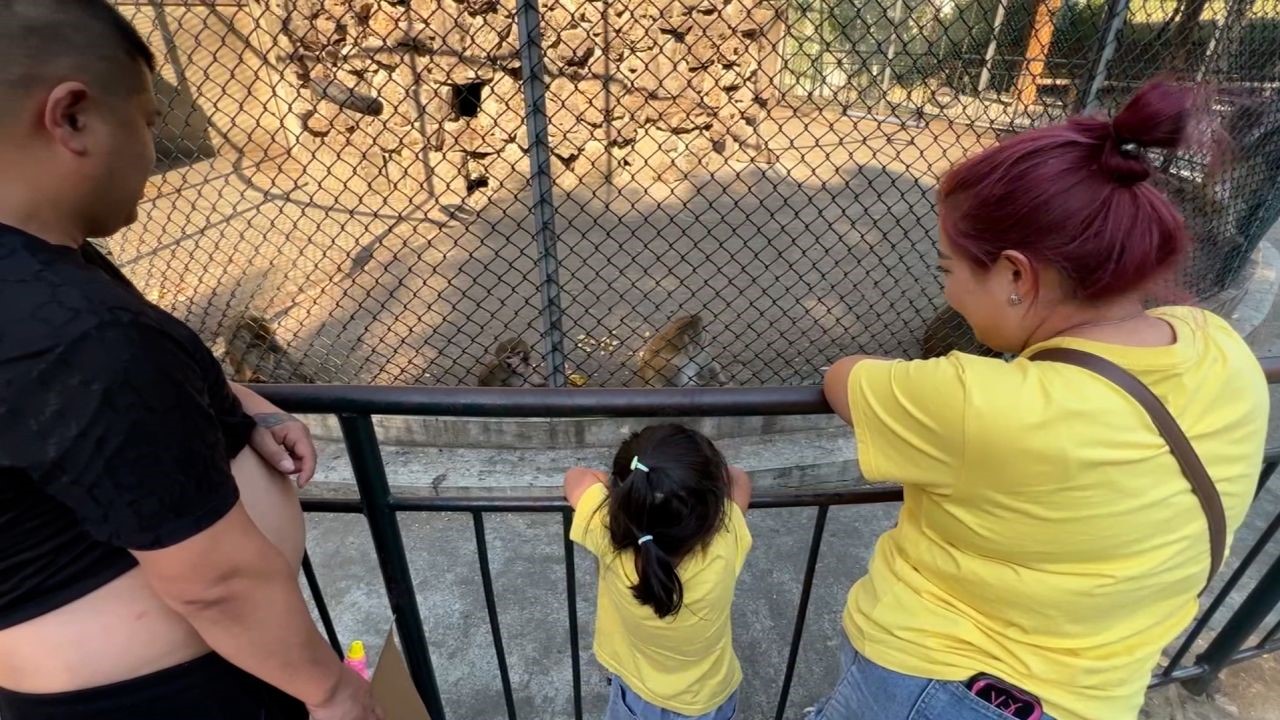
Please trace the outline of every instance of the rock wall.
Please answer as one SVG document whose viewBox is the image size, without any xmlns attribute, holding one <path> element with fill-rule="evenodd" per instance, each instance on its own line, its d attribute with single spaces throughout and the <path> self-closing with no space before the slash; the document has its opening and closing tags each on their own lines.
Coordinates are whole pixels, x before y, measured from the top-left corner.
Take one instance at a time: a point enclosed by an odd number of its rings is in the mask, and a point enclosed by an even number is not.
<svg viewBox="0 0 1280 720">
<path fill-rule="evenodd" d="M 528 176 L 525 108 L 515 0 L 274 0 L 284 17 L 275 53 L 291 71 L 291 126 L 298 128 L 296 160 L 316 167 L 309 174 L 334 194 L 362 201 L 405 192 L 414 201 L 455 202 L 474 192 L 523 189 Z M 549 134 L 557 180 L 678 181 L 700 166 L 712 171 L 735 153 L 768 160 L 754 128 L 774 100 L 782 22 L 771 0 L 541 0 L 541 32 L 548 93 Z"/>
</svg>

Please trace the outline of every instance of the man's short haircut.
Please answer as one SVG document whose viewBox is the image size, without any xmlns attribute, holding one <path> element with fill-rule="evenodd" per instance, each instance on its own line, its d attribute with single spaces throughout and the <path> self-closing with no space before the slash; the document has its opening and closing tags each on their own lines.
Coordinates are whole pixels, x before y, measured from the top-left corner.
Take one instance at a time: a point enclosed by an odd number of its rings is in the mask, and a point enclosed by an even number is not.
<svg viewBox="0 0 1280 720">
<path fill-rule="evenodd" d="M 137 68 L 139 63 L 155 73 L 156 61 L 154 54 L 135 28 L 106 0 L 0 0 L 0 116 L 30 93 L 70 80 L 83 81 L 94 90 L 120 96 L 144 91 Z"/>
</svg>

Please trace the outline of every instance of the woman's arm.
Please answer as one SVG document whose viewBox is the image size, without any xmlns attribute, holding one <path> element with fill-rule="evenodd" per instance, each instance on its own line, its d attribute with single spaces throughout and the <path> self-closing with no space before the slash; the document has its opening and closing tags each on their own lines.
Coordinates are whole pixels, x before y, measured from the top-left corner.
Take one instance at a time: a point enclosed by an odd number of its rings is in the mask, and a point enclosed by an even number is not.
<svg viewBox="0 0 1280 720">
<path fill-rule="evenodd" d="M 571 506 L 576 509 L 581 498 L 590 487 L 597 484 L 604 484 L 607 480 L 607 474 L 601 471 L 582 467 L 575 467 L 568 470 L 565 475 L 564 488 L 564 493 Z"/>
<path fill-rule="evenodd" d="M 847 423 L 852 424 L 852 412 L 849 402 L 849 386 L 850 376 L 855 366 L 866 360 L 880 360 L 884 358 L 865 355 L 856 355 L 843 358 L 832 365 L 825 374 L 823 384 L 824 395 L 831 410 Z"/>
</svg>

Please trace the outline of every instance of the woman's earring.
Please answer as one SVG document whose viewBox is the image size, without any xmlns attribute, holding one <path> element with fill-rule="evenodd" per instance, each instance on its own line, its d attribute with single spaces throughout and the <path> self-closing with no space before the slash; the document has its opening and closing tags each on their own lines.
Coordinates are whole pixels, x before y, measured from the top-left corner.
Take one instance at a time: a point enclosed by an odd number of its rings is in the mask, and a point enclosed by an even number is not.
<svg viewBox="0 0 1280 720">
<path fill-rule="evenodd" d="M 1021 295 L 1015 292 L 1011 294 L 1008 301 L 1011 306 L 1017 306 L 1023 304 L 1023 299 Z"/>
</svg>

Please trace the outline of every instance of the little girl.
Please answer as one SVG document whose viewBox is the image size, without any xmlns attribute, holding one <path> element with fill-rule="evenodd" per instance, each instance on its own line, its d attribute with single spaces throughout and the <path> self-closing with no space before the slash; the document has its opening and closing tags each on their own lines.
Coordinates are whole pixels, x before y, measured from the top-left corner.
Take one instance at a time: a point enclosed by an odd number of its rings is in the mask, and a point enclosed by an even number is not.
<svg viewBox="0 0 1280 720">
<path fill-rule="evenodd" d="M 616 453 L 610 473 L 574 467 L 566 473 L 565 494 L 575 511 L 570 537 L 598 557 L 598 597 L 594 649 L 597 659 L 611 674 L 611 693 L 605 720 L 729 720 L 735 716 L 742 671 L 732 645 L 731 614 L 735 585 L 752 542 L 743 514 L 751 497 L 750 480 L 744 471 L 727 466 L 718 449 L 702 434 L 677 424 L 653 425 L 631 435 Z"/>
</svg>

